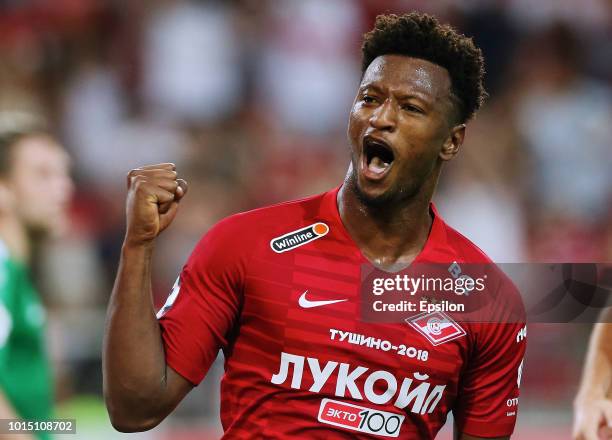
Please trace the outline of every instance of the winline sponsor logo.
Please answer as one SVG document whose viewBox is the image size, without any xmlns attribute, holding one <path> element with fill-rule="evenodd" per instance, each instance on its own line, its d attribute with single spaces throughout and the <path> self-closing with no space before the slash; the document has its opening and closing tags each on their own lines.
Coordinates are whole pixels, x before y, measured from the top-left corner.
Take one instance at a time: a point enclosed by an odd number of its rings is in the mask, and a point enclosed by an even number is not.
<svg viewBox="0 0 612 440">
<path fill-rule="evenodd" d="M 275 238 L 270 241 L 270 245 L 273 251 L 277 253 L 282 253 L 296 248 L 326 235 L 329 231 L 329 227 L 325 223 L 319 222 Z"/>
</svg>

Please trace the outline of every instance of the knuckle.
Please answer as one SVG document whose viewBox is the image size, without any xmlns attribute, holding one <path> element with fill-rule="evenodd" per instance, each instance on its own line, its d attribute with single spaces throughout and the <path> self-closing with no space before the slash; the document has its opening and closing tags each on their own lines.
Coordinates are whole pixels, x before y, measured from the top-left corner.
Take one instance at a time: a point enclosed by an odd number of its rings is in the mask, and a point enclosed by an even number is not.
<svg viewBox="0 0 612 440">
<path fill-rule="evenodd" d="M 143 176 L 135 176 L 133 179 L 133 186 L 136 191 L 141 192 L 144 190 L 146 185 L 147 181 Z"/>
</svg>

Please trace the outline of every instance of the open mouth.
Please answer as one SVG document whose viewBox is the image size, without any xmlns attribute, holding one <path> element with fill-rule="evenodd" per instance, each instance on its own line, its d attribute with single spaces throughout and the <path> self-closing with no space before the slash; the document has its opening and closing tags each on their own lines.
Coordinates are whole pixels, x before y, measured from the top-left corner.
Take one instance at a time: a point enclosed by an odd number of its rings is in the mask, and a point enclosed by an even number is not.
<svg viewBox="0 0 612 440">
<path fill-rule="evenodd" d="M 382 178 L 388 171 L 391 167 L 394 160 L 394 154 L 390 146 L 385 141 L 368 136 L 365 136 L 363 143 L 363 154 L 365 170 L 370 177 L 375 177 Z"/>
</svg>

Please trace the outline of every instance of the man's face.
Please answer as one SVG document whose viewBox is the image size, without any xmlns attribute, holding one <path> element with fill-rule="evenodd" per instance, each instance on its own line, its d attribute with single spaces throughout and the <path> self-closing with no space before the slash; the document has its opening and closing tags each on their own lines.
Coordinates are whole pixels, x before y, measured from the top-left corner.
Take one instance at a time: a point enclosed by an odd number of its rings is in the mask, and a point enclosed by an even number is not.
<svg viewBox="0 0 612 440">
<path fill-rule="evenodd" d="M 364 74 L 350 114 L 348 136 L 351 149 L 352 173 L 350 177 L 362 200 L 375 205 L 399 201 L 412 196 L 430 179 L 436 179 L 441 160 L 448 160 L 448 155 L 442 153 L 443 147 L 451 135 L 454 108 L 451 99 L 451 80 L 446 69 L 425 60 L 398 55 L 384 55 L 376 58 L 368 67 Z"/>
<path fill-rule="evenodd" d="M 13 154 L 10 173 L 6 180 L 6 184 L 11 193 L 12 206 L 18 217 L 29 229 L 42 233 L 58 233 L 67 225 L 67 210 L 74 188 L 69 172 L 70 162 L 68 155 L 62 148 L 49 137 L 41 135 L 33 135 L 22 138 L 13 148 Z"/>
</svg>

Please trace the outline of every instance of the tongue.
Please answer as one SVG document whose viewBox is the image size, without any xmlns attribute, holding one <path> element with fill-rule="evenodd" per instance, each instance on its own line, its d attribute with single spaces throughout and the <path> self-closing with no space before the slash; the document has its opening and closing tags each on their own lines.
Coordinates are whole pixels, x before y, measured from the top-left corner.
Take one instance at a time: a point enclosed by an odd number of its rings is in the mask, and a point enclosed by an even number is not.
<svg viewBox="0 0 612 440">
<path fill-rule="evenodd" d="M 384 162 L 384 161 L 377 156 L 374 156 L 368 165 L 369 170 L 375 173 L 380 174 L 384 172 L 389 166 L 389 163 Z"/>
</svg>

